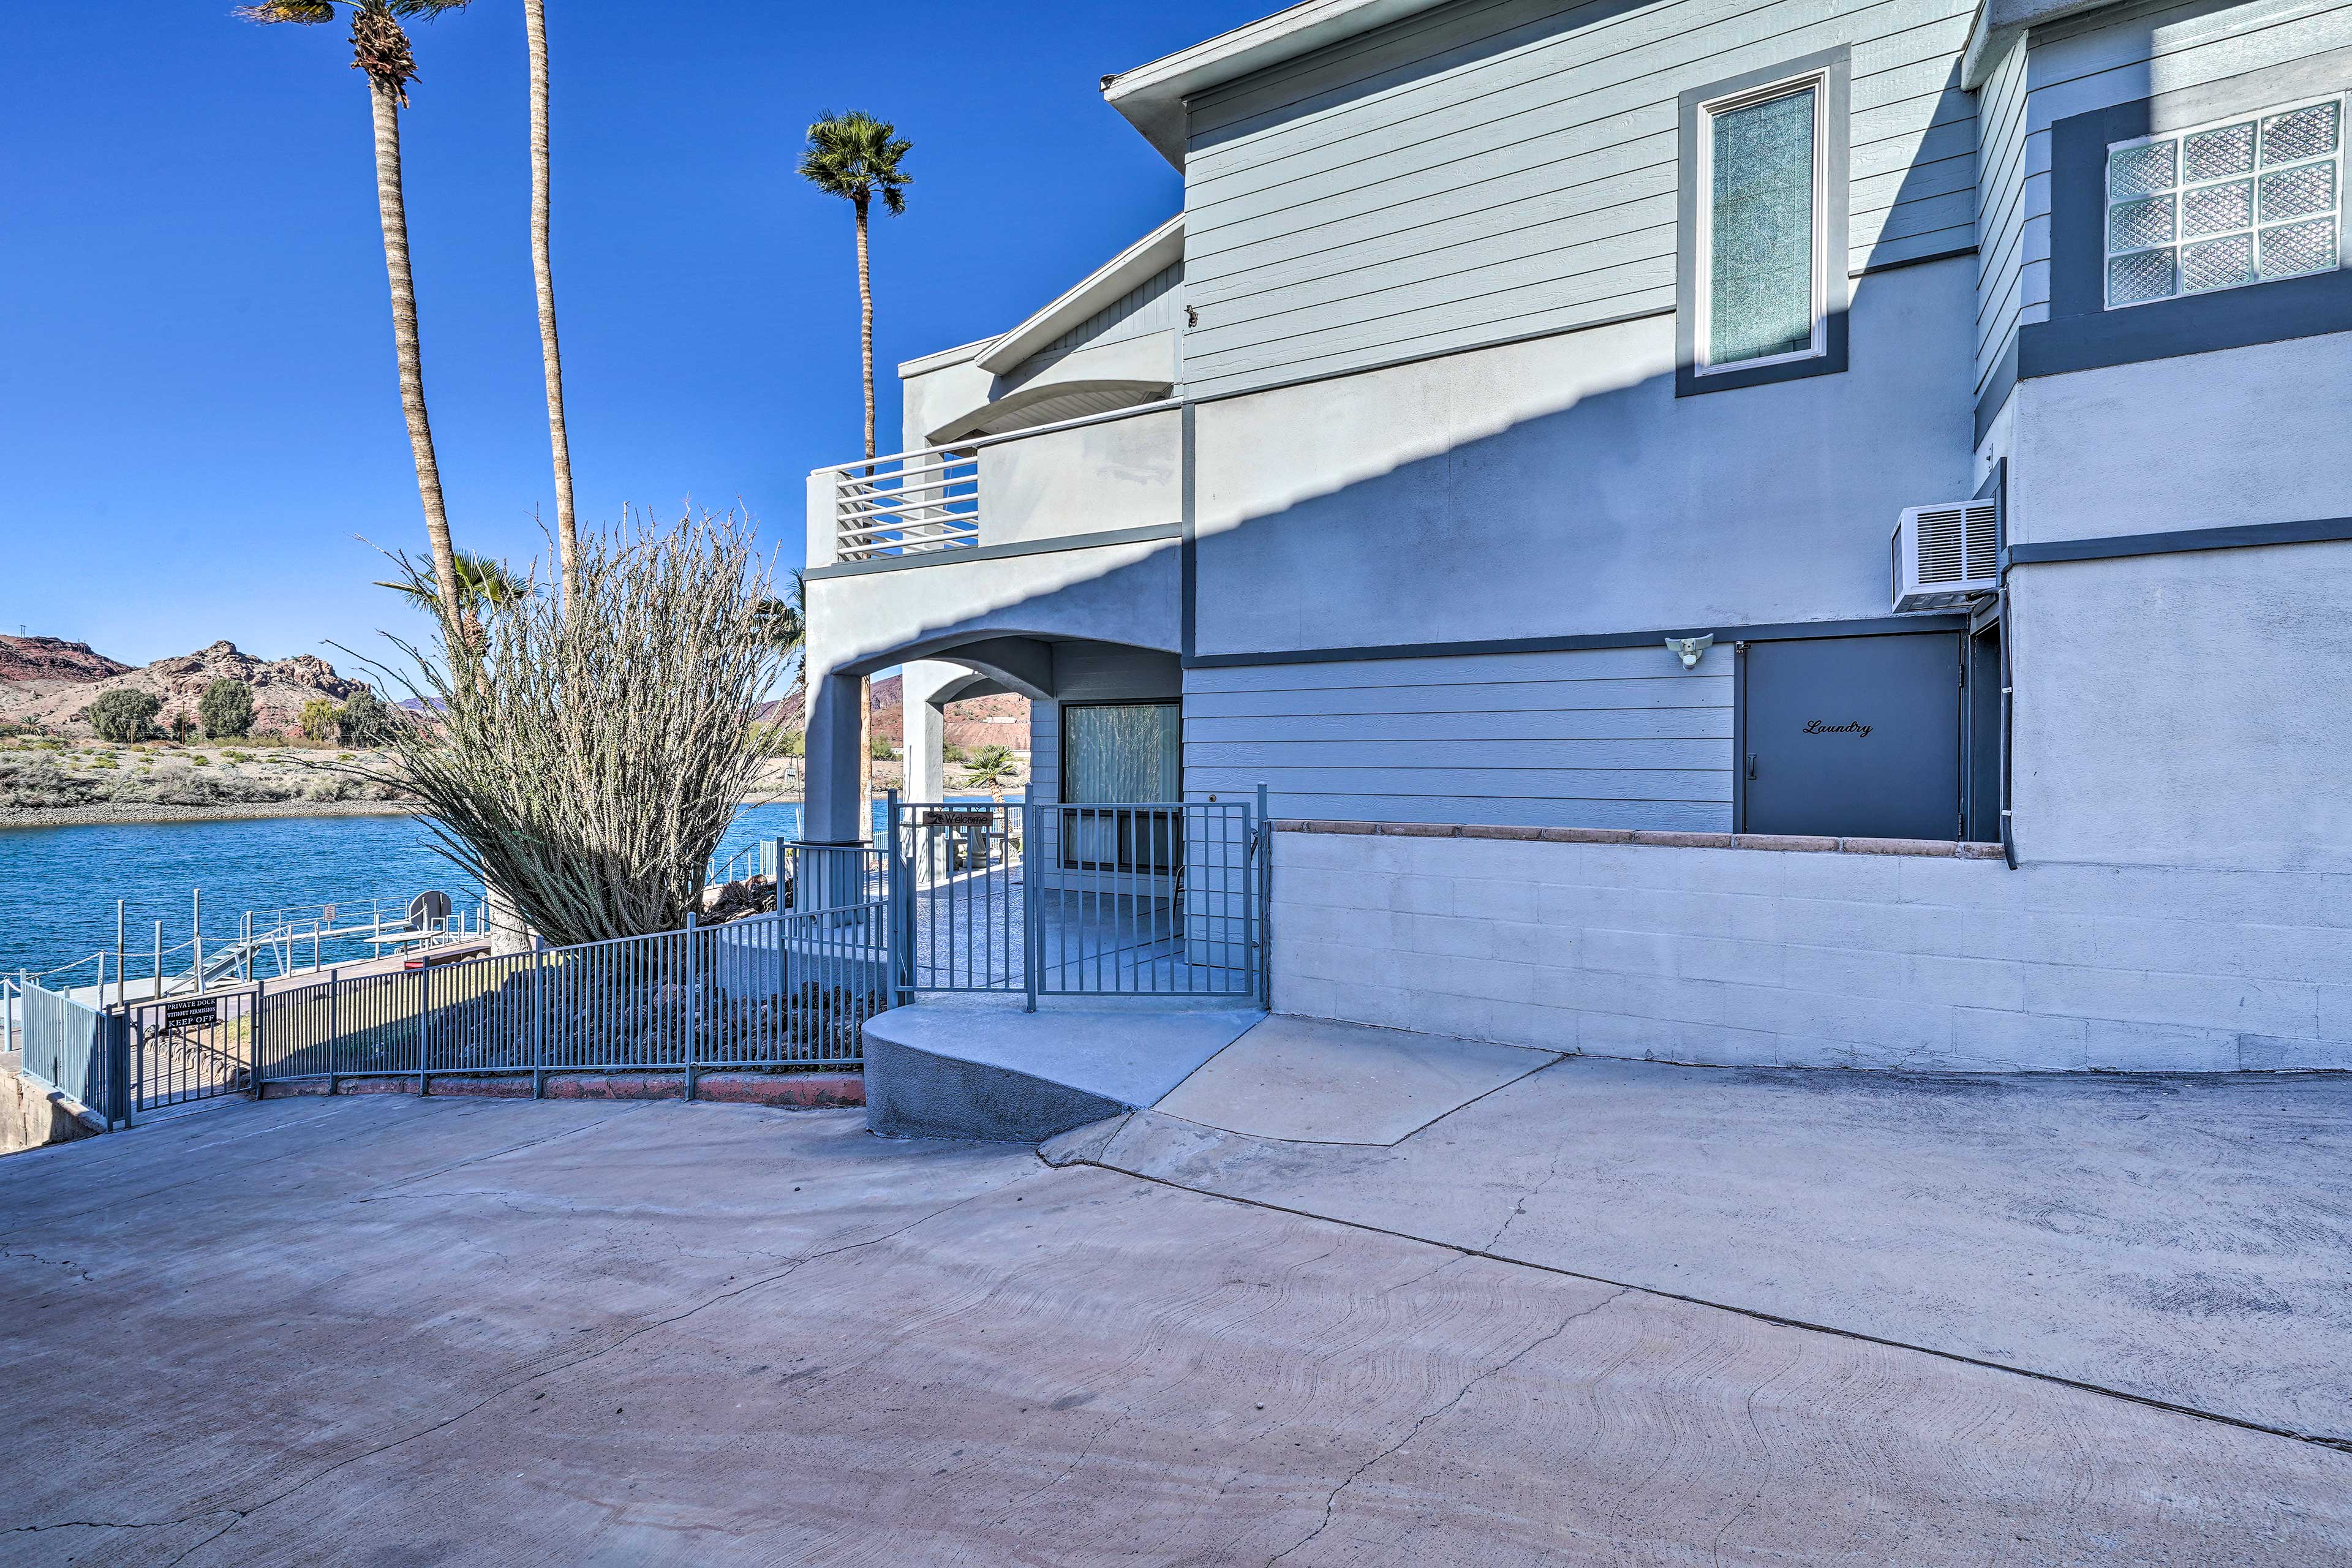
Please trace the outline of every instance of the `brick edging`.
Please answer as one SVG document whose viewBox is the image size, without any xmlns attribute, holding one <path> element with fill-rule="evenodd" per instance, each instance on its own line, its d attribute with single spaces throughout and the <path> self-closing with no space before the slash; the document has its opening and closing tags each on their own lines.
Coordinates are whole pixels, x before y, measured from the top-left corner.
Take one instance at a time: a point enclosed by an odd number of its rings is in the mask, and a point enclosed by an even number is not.
<svg viewBox="0 0 2352 1568">
<path fill-rule="evenodd" d="M 1530 842 L 1580 843 L 1674 847 L 1852 854 L 1993 861 L 2004 858 L 2000 844 L 1892 838 L 1436 824 L 1277 818 L 1272 825 L 1276 832 L 1412 837 L 1457 837 Z"/>
</svg>

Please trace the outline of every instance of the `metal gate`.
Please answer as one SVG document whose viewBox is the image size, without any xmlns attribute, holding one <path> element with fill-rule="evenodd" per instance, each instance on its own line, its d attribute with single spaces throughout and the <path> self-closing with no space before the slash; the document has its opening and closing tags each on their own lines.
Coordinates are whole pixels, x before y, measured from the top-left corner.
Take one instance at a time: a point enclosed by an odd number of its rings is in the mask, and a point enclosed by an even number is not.
<svg viewBox="0 0 2352 1568">
<path fill-rule="evenodd" d="M 995 993 L 1043 996 L 1150 996 L 1264 1005 L 1265 901 L 1269 850 L 1262 790 L 1257 802 L 1078 803 L 904 803 L 890 795 L 886 820 L 898 993 Z"/>
<path fill-rule="evenodd" d="M 120 1010 L 128 1032 L 128 1112 L 146 1111 L 252 1091 L 252 1068 L 258 1057 L 257 987 L 130 1003 Z"/>
</svg>

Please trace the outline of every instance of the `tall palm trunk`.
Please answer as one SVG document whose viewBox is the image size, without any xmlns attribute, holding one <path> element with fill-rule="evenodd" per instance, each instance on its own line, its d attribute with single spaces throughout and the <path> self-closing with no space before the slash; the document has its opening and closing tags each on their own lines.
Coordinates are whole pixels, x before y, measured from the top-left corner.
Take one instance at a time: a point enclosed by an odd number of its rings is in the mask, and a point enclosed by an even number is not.
<svg viewBox="0 0 2352 1568">
<path fill-rule="evenodd" d="M 461 624 L 473 619 L 464 607 L 423 384 L 420 344 L 403 187 L 397 85 L 371 79 L 380 216 L 389 283 L 402 400 L 441 603 Z"/>
<path fill-rule="evenodd" d="M 861 320 L 865 456 L 871 460 L 877 453 L 873 329 L 874 313 L 870 272 L 867 200 L 862 196 L 856 201 L 856 233 Z M 858 683 L 859 720 L 859 791 L 861 816 L 858 833 L 863 839 L 870 830 L 871 802 L 874 796 L 874 771 L 870 678 L 861 677 Z"/>
<path fill-rule="evenodd" d="M 549 74 L 543 0 L 524 0 L 530 55 L 530 141 L 532 176 L 532 248 L 558 515 L 558 533 L 563 599 L 568 611 L 576 588 L 578 544 L 550 246 L 551 176 L 549 122 Z"/>
<path fill-rule="evenodd" d="M 863 371 L 865 456 L 870 459 L 877 455 L 876 390 L 873 338 L 874 313 L 868 245 L 868 203 L 862 197 L 856 202 L 856 232 L 861 315 L 862 367 Z"/>
</svg>

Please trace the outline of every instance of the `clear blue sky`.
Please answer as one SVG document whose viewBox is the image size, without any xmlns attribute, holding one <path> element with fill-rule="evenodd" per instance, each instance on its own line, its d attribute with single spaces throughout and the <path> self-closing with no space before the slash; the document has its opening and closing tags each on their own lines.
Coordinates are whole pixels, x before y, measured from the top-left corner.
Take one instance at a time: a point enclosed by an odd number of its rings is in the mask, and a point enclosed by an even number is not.
<svg viewBox="0 0 2352 1568">
<path fill-rule="evenodd" d="M 0 629 L 72 637 L 135 664 L 226 637 L 265 658 L 373 646 L 377 628 L 416 629 L 370 580 L 384 574 L 367 541 L 421 549 L 422 524 L 397 395 L 375 208 L 367 97 L 340 26 L 261 28 L 230 17 L 230 0 L 142 0 L 137 5 L 0 5 L 0 53 L 15 88 L 1 103 L 0 453 L 11 511 L 0 532 Z M 885 447 L 896 444 L 896 362 L 1008 328 L 1181 205 L 1177 174 L 1098 97 L 1097 79 L 1279 8 L 1276 0 L 1034 0 L 1017 5 L 549 0 L 554 93 L 555 267 L 582 523 L 613 520 L 625 505 L 748 504 L 769 542 L 797 562 L 805 471 L 859 451 L 856 319 L 850 207 L 810 191 L 793 172 L 803 126 L 819 110 L 863 108 L 914 139 L 909 215 L 877 220 L 877 349 Z M 528 240 L 526 60 L 520 0 L 482 0 L 415 30 L 421 77 L 404 121 L 406 182 L 429 398 L 457 541 L 520 562 L 541 552 L 532 512 L 553 513 Z"/>
</svg>

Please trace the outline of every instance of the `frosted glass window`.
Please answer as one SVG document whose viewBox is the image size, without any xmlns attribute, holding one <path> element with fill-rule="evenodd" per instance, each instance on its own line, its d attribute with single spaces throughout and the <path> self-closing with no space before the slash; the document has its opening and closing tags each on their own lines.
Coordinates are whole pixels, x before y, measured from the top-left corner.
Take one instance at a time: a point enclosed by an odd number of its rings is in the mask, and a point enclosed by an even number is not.
<svg viewBox="0 0 2352 1568">
<path fill-rule="evenodd" d="M 1178 703 L 1069 706 L 1064 710 L 1065 774 L 1061 798 L 1069 803 L 1097 805 L 1173 803 L 1181 798 L 1181 710 Z"/>
<path fill-rule="evenodd" d="M 1706 359 L 1711 367 L 1811 353 L 1817 344 L 1817 85 L 1708 113 L 1708 308 Z"/>
<path fill-rule="evenodd" d="M 2342 100 L 2329 99 L 2239 116 L 2228 121 L 2109 146 L 2107 163 L 2105 233 L 2106 306 L 2115 309 L 2332 269 L 2339 264 L 2343 134 Z"/>
</svg>

